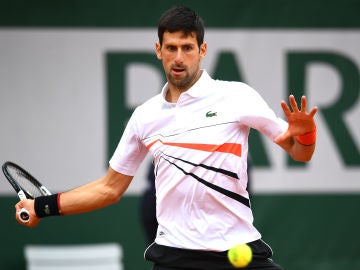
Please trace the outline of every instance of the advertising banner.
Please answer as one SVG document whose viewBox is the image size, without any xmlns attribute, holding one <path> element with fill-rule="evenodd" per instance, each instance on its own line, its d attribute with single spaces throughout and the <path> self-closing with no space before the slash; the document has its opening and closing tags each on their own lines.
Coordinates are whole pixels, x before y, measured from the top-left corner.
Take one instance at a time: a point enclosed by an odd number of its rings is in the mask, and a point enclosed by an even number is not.
<svg viewBox="0 0 360 270">
<path fill-rule="evenodd" d="M 20 163 L 44 181 L 53 190 L 65 190 L 102 176 L 129 117 L 135 107 L 160 91 L 165 81 L 161 63 L 156 59 L 154 50 L 157 39 L 155 28 L 85 30 L 75 29 L 0 29 L 0 118 L 2 126 L 0 161 L 11 160 Z M 305 165 L 292 162 L 280 148 L 261 135 L 251 133 L 250 152 L 252 163 L 252 186 L 255 193 L 360 193 L 360 125 L 359 71 L 360 65 L 360 31 L 315 30 L 211 29 L 206 30 L 205 39 L 208 44 L 208 53 L 201 66 L 215 78 L 229 80 L 239 80 L 247 83 L 258 91 L 278 115 L 282 117 L 280 101 L 293 94 L 299 99 L 303 94 L 308 97 L 310 106 L 318 106 L 319 111 L 316 117 L 318 132 L 317 148 L 312 161 Z M 147 157 L 126 194 L 140 194 L 145 186 L 144 174 L 151 157 Z M 10 187 L 1 181 L 1 193 L 11 193 Z"/>
</svg>

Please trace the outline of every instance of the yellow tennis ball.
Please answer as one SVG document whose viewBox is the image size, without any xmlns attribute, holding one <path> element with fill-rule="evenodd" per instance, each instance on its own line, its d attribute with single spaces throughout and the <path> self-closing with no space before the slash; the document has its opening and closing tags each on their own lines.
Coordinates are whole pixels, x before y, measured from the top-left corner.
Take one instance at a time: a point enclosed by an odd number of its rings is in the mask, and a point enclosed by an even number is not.
<svg viewBox="0 0 360 270">
<path fill-rule="evenodd" d="M 245 244 L 239 244 L 237 245 L 236 245 L 230 249 L 228 251 L 227 255 L 230 262 L 233 266 L 237 268 L 241 268 L 245 267 L 251 262 L 252 258 L 252 250 L 249 245 Z"/>
</svg>

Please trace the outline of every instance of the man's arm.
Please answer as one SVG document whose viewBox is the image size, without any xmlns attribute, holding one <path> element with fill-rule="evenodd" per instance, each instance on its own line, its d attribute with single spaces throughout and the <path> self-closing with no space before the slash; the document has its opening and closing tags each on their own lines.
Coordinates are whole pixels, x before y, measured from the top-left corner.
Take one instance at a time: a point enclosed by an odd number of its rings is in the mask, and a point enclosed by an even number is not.
<svg viewBox="0 0 360 270">
<path fill-rule="evenodd" d="M 281 105 L 288 122 L 288 129 L 282 134 L 277 137 L 274 141 L 276 143 L 284 149 L 294 160 L 299 161 L 306 162 L 310 160 L 313 154 L 315 149 L 316 131 L 316 125 L 314 119 L 314 117 L 317 111 L 317 107 L 312 108 L 312 109 L 308 114 L 306 110 L 307 108 L 307 101 L 305 96 L 302 97 L 301 102 L 301 108 L 299 109 L 297 104 L 293 95 L 289 95 L 289 99 L 291 110 L 285 101 L 281 101 Z"/>
<path fill-rule="evenodd" d="M 88 212 L 108 206 L 119 201 L 122 195 L 126 190 L 134 176 L 125 175 L 114 171 L 110 166 L 105 176 L 99 179 L 74 189 L 63 193 L 59 197 L 58 205 L 61 215 L 75 214 Z M 34 208 L 34 200 L 24 200 L 17 203 L 15 207 L 17 213 L 22 208 L 26 208 L 30 213 L 30 219 L 28 223 L 22 223 L 19 219 L 17 214 L 16 219 L 20 224 L 32 227 L 36 226 L 40 222 L 40 218 L 36 216 Z"/>
</svg>

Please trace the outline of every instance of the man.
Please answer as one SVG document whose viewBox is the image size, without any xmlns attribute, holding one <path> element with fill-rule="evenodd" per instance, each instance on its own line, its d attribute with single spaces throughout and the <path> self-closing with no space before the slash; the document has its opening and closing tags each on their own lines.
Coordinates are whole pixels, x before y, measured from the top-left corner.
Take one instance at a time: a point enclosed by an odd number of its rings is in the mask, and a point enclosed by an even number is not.
<svg viewBox="0 0 360 270">
<path fill-rule="evenodd" d="M 145 252 L 146 259 L 154 262 L 154 269 L 162 270 L 173 269 L 233 269 L 226 257 L 226 251 L 236 244 L 249 242 L 254 254 L 253 260 L 247 269 L 282 269 L 271 260 L 272 252 L 271 248 L 261 240 L 261 235 L 253 225 L 253 218 L 247 190 L 247 169 L 248 137 L 250 128 L 257 129 L 281 147 L 295 160 L 306 162 L 310 160 L 315 149 L 316 131 L 314 116 L 318 110 L 315 106 L 308 114 L 306 97 L 302 97 L 300 109 L 293 96 L 289 96 L 290 108 L 284 101 L 280 102 L 288 122 L 277 117 L 257 92 L 244 83 L 212 80 L 205 70 L 200 69 L 200 64 L 207 51 L 207 45 L 204 41 L 204 25 L 202 19 L 193 11 L 185 7 L 175 7 L 165 12 L 160 19 L 158 29 L 159 40 L 156 44 L 156 56 L 162 62 L 167 81 L 160 94 L 150 99 L 135 110 L 110 161 L 106 175 L 99 179 L 77 188 L 60 194 L 21 201 L 16 206 L 16 212 L 24 207 L 30 211 L 30 221 L 24 225 L 32 227 L 37 225 L 42 217 L 53 215 L 64 215 L 81 213 L 95 210 L 117 202 L 125 192 L 140 164 L 149 151 L 153 156 L 156 180 L 157 218 L 159 224 L 155 241 Z"/>
<path fill-rule="evenodd" d="M 151 161 L 147 169 L 146 180 L 148 184 L 141 197 L 140 206 L 140 218 L 143 230 L 144 231 L 147 245 L 149 245 L 155 240 L 157 231 L 158 223 L 156 217 L 156 194 L 155 181 L 154 166 Z"/>
</svg>

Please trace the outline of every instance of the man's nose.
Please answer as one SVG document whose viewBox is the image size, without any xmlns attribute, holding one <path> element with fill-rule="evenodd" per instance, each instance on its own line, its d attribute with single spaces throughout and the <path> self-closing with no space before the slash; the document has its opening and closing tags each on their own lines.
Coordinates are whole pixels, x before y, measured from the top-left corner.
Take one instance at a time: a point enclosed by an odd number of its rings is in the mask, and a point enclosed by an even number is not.
<svg viewBox="0 0 360 270">
<path fill-rule="evenodd" d="M 175 62 L 178 64 L 183 63 L 184 59 L 182 50 L 180 49 L 178 49 L 176 53 Z"/>
</svg>

